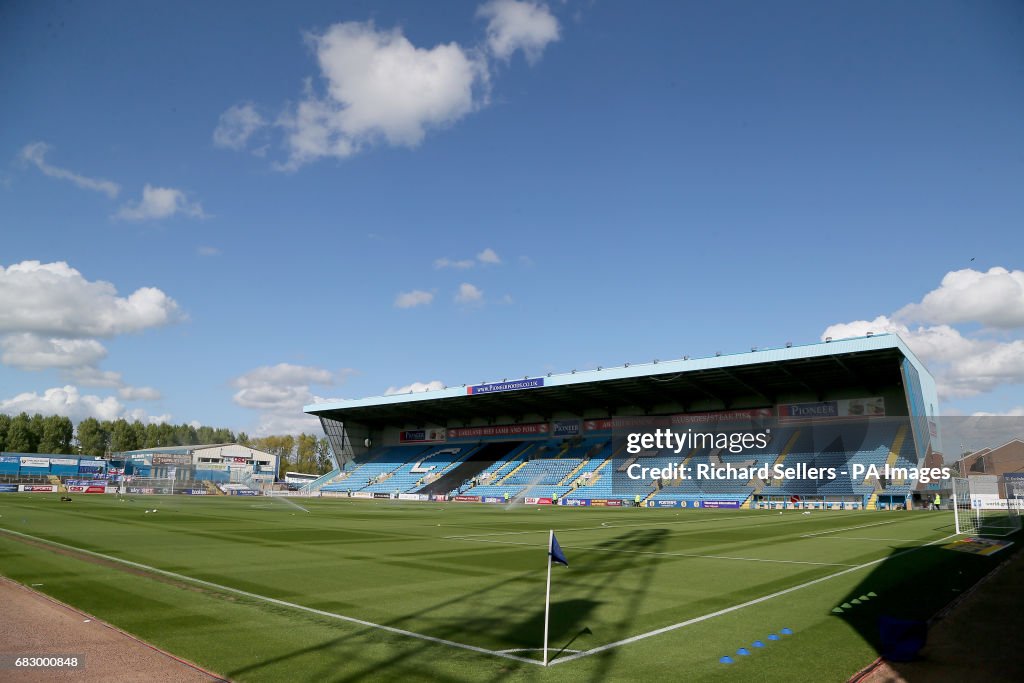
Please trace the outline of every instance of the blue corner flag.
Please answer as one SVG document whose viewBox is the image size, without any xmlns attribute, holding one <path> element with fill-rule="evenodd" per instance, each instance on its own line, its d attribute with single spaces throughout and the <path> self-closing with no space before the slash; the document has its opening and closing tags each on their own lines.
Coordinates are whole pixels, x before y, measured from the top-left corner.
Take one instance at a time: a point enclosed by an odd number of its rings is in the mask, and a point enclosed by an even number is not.
<svg viewBox="0 0 1024 683">
<path fill-rule="evenodd" d="M 568 562 L 556 538 L 552 533 L 550 557 L 553 562 L 559 563 L 567 567 L 569 566 Z"/>
</svg>

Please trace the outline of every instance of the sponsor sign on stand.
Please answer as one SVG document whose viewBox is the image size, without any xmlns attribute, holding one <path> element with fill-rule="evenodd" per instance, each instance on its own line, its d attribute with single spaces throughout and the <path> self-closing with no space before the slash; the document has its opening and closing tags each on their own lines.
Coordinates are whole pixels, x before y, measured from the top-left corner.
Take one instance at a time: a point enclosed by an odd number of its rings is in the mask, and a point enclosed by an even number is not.
<svg viewBox="0 0 1024 683">
<path fill-rule="evenodd" d="M 76 485 L 71 485 L 66 487 L 68 491 L 72 493 L 93 494 L 102 494 L 107 492 L 106 486 L 98 486 L 94 485 L 90 486 Z"/>
<path fill-rule="evenodd" d="M 55 492 L 57 487 L 54 485 L 19 485 L 17 489 L 21 492 Z"/>
<path fill-rule="evenodd" d="M 552 436 L 557 437 L 569 437 L 578 435 L 580 432 L 581 424 L 581 420 L 557 420 L 552 423 Z"/>
<path fill-rule="evenodd" d="M 562 506 L 579 507 L 586 506 L 590 506 L 592 500 L 588 499 L 561 499 L 558 504 Z"/>
<path fill-rule="evenodd" d="M 30 457 L 22 456 L 20 459 L 20 466 L 24 468 L 49 468 L 50 462 L 48 458 Z"/>
<path fill-rule="evenodd" d="M 452 496 L 451 500 L 462 502 L 480 502 L 480 496 L 462 495 L 457 495 L 453 497 Z"/>
<path fill-rule="evenodd" d="M 544 378 L 535 378 L 531 379 L 517 380 L 494 383 L 489 383 L 471 386 L 467 387 L 467 395 L 476 395 L 509 391 L 537 388 L 544 386 Z"/>
<path fill-rule="evenodd" d="M 441 427 L 436 429 L 407 430 L 400 433 L 400 443 L 419 443 L 444 442 L 446 438 L 446 430 Z"/>
<path fill-rule="evenodd" d="M 477 427 L 453 428 L 447 431 L 449 441 L 453 439 L 486 437 L 548 434 L 550 427 L 549 422 L 537 423 L 481 426 Z"/>
</svg>

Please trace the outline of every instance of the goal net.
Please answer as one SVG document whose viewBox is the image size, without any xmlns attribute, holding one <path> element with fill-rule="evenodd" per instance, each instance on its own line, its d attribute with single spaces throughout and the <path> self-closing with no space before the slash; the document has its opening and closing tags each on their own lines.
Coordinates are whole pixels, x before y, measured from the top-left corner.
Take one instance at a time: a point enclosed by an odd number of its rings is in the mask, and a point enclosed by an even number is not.
<svg viewBox="0 0 1024 683">
<path fill-rule="evenodd" d="M 952 500 L 957 534 L 984 536 L 1006 536 L 1021 530 L 1021 514 L 1024 504 L 1020 492 L 999 477 L 990 475 L 953 479 L 953 491 Z"/>
</svg>

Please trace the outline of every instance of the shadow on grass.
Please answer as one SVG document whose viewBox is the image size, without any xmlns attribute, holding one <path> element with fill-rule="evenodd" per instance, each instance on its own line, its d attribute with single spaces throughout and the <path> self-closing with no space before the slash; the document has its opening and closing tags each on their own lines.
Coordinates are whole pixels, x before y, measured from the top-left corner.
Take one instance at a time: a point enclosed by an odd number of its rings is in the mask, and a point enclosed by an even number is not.
<svg viewBox="0 0 1024 683">
<path fill-rule="evenodd" d="M 553 582 L 549 640 L 552 660 L 581 640 L 594 636 L 597 643 L 609 642 L 627 636 L 635 623 L 637 611 L 657 563 L 642 554 L 609 552 L 614 550 L 657 551 L 662 548 L 669 532 L 662 529 L 624 532 L 588 550 L 572 551 L 570 543 L 563 539 L 572 569 L 557 567 Z M 540 659 L 543 635 L 545 577 L 542 553 L 534 552 L 542 565 L 537 570 L 503 578 L 484 587 L 437 602 L 384 624 L 456 642 L 473 642 L 477 633 L 498 634 L 492 638 L 505 646 L 501 648 L 525 657 Z M 346 681 L 396 679 L 415 675 L 436 680 L 458 680 L 444 673 L 443 664 L 457 657 L 477 657 L 469 678 L 475 681 L 500 681 L 513 672 L 535 668 L 527 663 L 494 657 L 494 669 L 482 666 L 482 656 L 409 637 L 393 636 L 372 628 L 358 628 L 348 635 L 268 659 L 228 672 L 230 678 L 242 678 L 310 655 L 323 654 L 323 679 Z M 623 618 L 611 623 L 598 621 L 594 615 L 609 590 L 617 591 L 616 600 L 625 600 L 629 606 Z M 387 658 L 366 657 L 359 649 L 366 641 L 385 642 L 395 640 Z M 617 653 L 612 649 L 600 655 L 608 666 Z"/>
<path fill-rule="evenodd" d="M 1006 539 L 1015 542 L 1008 548 L 989 556 L 957 551 L 945 547 L 962 536 L 924 547 L 907 546 L 894 548 L 888 558 L 877 566 L 831 610 L 834 617 L 842 620 L 897 672 L 905 671 L 907 680 L 951 680 L 962 677 L 962 673 L 945 677 L 940 666 L 924 675 L 919 664 L 928 658 L 928 648 L 916 655 L 916 640 L 929 638 L 937 617 L 1003 562 L 1015 557 L 1020 548 L 1020 533 Z M 962 657 L 971 658 L 974 641 L 970 627 L 961 625 Z M 1004 650 L 1016 649 L 1018 640 L 1011 629 L 1002 629 Z M 978 680 L 1005 680 L 1000 676 L 993 677 L 980 674 L 969 677 Z M 1016 589 L 1018 605 L 1023 589 L 1018 585 Z M 937 527 L 937 531 L 953 532 L 950 527 Z M 989 614 L 990 619 L 1000 619 L 1000 614 Z M 894 661 L 909 657 L 909 662 Z M 984 658 L 979 658 L 978 665 L 982 667 Z"/>
</svg>

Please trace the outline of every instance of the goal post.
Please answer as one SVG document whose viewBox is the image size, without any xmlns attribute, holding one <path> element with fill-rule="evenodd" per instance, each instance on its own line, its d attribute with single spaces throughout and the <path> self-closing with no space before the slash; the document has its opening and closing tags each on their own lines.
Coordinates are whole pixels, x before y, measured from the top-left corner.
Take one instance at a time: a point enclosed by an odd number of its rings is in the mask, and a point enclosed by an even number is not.
<svg viewBox="0 0 1024 683">
<path fill-rule="evenodd" d="M 999 494 L 1000 490 L 1006 490 L 997 476 L 979 476 L 967 478 L 956 478 L 952 480 L 953 486 L 952 504 L 954 511 L 955 526 L 957 534 L 993 536 L 1007 536 L 1021 530 L 1022 500 L 1015 495 L 1001 498 Z"/>
</svg>

